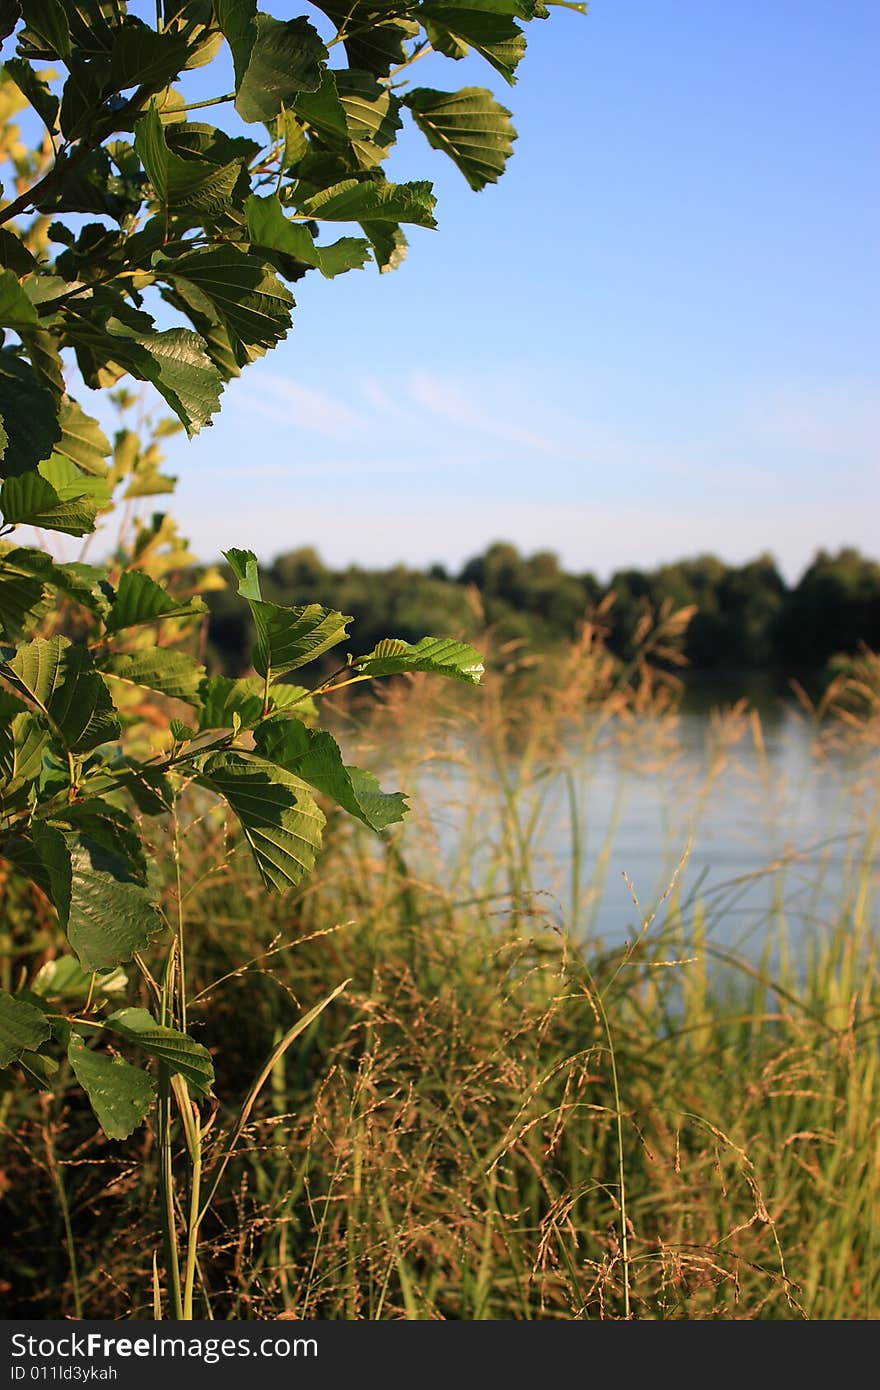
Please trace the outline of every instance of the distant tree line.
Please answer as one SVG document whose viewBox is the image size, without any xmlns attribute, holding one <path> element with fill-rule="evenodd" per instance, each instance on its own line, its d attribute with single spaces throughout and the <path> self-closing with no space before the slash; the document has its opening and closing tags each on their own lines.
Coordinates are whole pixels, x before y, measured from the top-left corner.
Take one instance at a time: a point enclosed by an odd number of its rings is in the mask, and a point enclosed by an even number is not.
<svg viewBox="0 0 880 1390">
<path fill-rule="evenodd" d="M 731 566 L 708 554 L 647 570 L 632 568 L 617 571 L 604 585 L 591 573 L 567 573 L 549 550 L 524 557 L 513 544 L 497 542 L 452 575 L 440 564 L 421 572 L 401 565 L 385 570 L 329 569 L 311 547 L 280 555 L 263 572 L 263 598 L 286 604 L 323 603 L 354 615 L 357 647 L 366 651 L 389 632 L 412 642 L 432 631 L 474 640 L 488 624 L 501 642 L 519 639 L 536 651 L 576 638 L 584 621 L 600 604 L 610 647 L 623 661 L 632 657 L 644 615 L 657 613 L 665 601 L 675 608 L 696 607 L 683 642 L 688 666 L 696 672 L 766 671 L 790 675 L 821 672 L 833 658 L 857 651 L 862 645 L 880 651 L 880 565 L 848 547 L 833 555 L 821 550 L 793 588 L 784 581 L 772 556 L 765 554 L 741 566 Z M 243 671 L 251 645 L 250 614 L 232 586 L 211 594 L 210 652 L 214 665 L 234 675 Z"/>
</svg>

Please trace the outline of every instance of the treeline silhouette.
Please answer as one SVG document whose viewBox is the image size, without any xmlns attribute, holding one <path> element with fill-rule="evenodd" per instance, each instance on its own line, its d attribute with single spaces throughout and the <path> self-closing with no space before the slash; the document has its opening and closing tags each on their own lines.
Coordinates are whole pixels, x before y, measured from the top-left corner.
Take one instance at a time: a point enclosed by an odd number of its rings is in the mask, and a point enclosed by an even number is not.
<svg viewBox="0 0 880 1390">
<path fill-rule="evenodd" d="M 452 575 L 440 564 L 421 572 L 400 565 L 384 570 L 328 568 L 314 549 L 304 548 L 280 555 L 261 571 L 264 599 L 289 604 L 323 603 L 355 616 L 353 632 L 358 652 L 367 652 L 380 638 L 393 635 L 413 642 L 429 632 L 474 640 L 488 623 L 501 643 L 518 638 L 538 652 L 577 636 L 584 621 L 601 603 L 610 648 L 625 661 L 633 655 L 645 614 L 657 614 L 663 604 L 697 609 L 685 632 L 683 653 L 694 672 L 765 671 L 787 676 L 822 672 L 835 658 L 856 652 L 862 645 L 880 650 L 880 565 L 849 547 L 833 555 L 821 550 L 794 586 L 786 584 L 772 556 L 764 554 L 742 566 L 731 566 L 708 554 L 647 570 L 632 568 L 617 571 L 604 585 L 591 573 L 567 573 L 549 550 L 525 556 L 509 543 L 497 542 Z M 248 606 L 236 596 L 234 580 L 227 589 L 210 594 L 209 654 L 214 668 L 238 675 L 246 669 L 253 636 Z"/>
</svg>

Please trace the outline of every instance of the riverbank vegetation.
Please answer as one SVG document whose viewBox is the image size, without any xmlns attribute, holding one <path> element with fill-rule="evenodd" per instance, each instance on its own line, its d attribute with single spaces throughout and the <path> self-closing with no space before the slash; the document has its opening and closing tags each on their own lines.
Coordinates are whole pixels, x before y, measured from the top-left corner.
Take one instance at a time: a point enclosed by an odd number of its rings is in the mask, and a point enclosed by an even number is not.
<svg viewBox="0 0 880 1390">
<path fill-rule="evenodd" d="M 267 898 L 239 831 L 219 804 L 189 793 L 176 855 L 159 839 L 150 847 L 161 913 L 199 943 L 189 971 L 191 1031 L 215 1058 L 217 1097 L 204 1137 L 206 1181 L 223 1159 L 254 1077 L 295 1019 L 347 979 L 347 989 L 275 1063 L 239 1132 L 227 1177 L 203 1231 L 195 1298 L 197 1317 L 871 1319 L 880 1313 L 877 1079 L 880 1006 L 876 940 L 877 710 L 869 674 L 841 679 L 815 721 L 817 761 L 858 748 L 866 766 L 838 893 L 806 943 L 789 940 L 782 891 L 764 922 L 765 951 L 758 960 L 721 944 L 744 885 L 687 894 L 674 874 L 663 900 L 631 911 L 617 946 L 571 932 L 576 904 L 541 892 L 534 816 L 548 775 L 571 768 L 571 728 L 578 727 L 580 759 L 614 742 L 659 776 L 675 780 L 679 687 L 642 659 L 624 680 L 597 629 L 587 629 L 539 694 L 512 696 L 510 682 L 490 673 L 484 693 L 437 691 L 422 677 L 392 683 L 369 714 L 340 702 L 333 717 L 362 763 L 386 770 L 390 748 L 404 784 L 416 787 L 425 768 L 452 781 L 458 798 L 453 839 L 443 814 L 422 803 L 405 831 L 380 839 L 332 817 L 320 873 L 284 895 Z M 115 1142 L 98 1133 L 87 1102 L 64 1067 L 49 1091 L 10 1089 L 2 1097 L 3 1298 L 7 1316 L 150 1317 L 157 1230 L 158 1153 L 148 1130 Z M 4 983 L 64 993 L 58 928 L 42 894 L 5 882 Z M 706 781 L 694 795 L 711 798 L 718 767 L 746 739 L 760 739 L 760 721 L 740 706 L 716 717 Z M 570 851 L 575 857 L 585 830 L 573 801 Z M 776 860 L 763 873 L 780 888 L 792 863 Z M 496 653 L 495 670 L 518 660 L 515 648 Z"/>
<path fill-rule="evenodd" d="M 637 654 L 647 625 L 666 610 L 693 609 L 681 653 L 688 673 L 767 673 L 782 683 L 794 676 L 812 685 L 831 676 L 844 658 L 880 648 L 880 564 L 849 547 L 832 554 L 821 550 L 795 583 L 788 585 L 769 554 L 737 567 L 708 554 L 647 570 L 622 569 L 601 583 L 594 574 L 565 572 L 554 553 L 543 551 L 525 557 L 513 545 L 498 542 L 451 574 L 440 564 L 418 571 L 400 565 L 379 571 L 353 566 L 339 571 L 325 565 L 314 549 L 306 548 L 279 555 L 266 569 L 265 591 L 281 603 L 327 602 L 355 615 L 370 644 L 391 629 L 411 641 L 427 629 L 450 631 L 470 641 L 489 623 L 502 643 L 520 639 L 535 653 L 575 640 L 587 615 L 598 616 L 606 632 L 608 650 L 626 664 Z M 246 664 L 252 636 L 247 605 L 237 598 L 233 587 L 212 594 L 211 650 L 218 668 L 238 674 Z"/>
</svg>

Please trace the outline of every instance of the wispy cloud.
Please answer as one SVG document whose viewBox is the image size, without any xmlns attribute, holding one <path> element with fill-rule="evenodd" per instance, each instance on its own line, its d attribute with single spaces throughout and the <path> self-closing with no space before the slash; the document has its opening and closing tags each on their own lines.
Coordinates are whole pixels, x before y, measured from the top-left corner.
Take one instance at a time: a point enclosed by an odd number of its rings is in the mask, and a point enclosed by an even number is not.
<svg viewBox="0 0 880 1390">
<path fill-rule="evenodd" d="M 824 384 L 786 384 L 769 390 L 747 404 L 741 423 L 754 435 L 802 455 L 817 455 L 844 460 L 857 467 L 880 467 L 880 389 L 865 386 L 862 382 L 835 382 Z"/>
<path fill-rule="evenodd" d="M 301 383 L 289 378 L 262 372 L 250 390 L 238 393 L 234 399 L 234 408 L 250 415 L 257 414 L 276 423 L 286 424 L 289 429 L 309 431 L 332 439 L 350 438 L 370 429 L 371 419 L 352 407 L 346 393 L 333 394 L 321 388 Z"/>
</svg>

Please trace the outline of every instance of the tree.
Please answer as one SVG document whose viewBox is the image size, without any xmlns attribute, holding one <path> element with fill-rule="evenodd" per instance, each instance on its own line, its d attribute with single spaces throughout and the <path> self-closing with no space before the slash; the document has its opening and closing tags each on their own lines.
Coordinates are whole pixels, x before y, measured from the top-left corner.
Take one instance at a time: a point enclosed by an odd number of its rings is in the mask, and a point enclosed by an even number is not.
<svg viewBox="0 0 880 1390">
<path fill-rule="evenodd" d="M 501 176 L 516 137 L 508 111 L 484 88 L 449 91 L 407 86 L 410 66 L 430 50 L 455 60 L 474 50 L 511 84 L 526 46 L 521 22 L 548 15 L 543 0 L 319 0 L 317 19 L 279 19 L 257 10 L 256 0 L 158 0 L 154 25 L 128 12 L 124 0 L 0 0 L 5 177 L 15 190 L 0 210 L 0 537 L 29 526 L 74 537 L 90 536 L 117 496 L 159 495 L 169 486 L 159 469 L 160 422 L 149 441 L 123 428 L 112 445 L 81 403 L 82 386 L 103 391 L 131 378 L 157 391 L 190 437 L 212 422 L 227 383 L 283 340 L 291 325 L 295 282 L 315 271 L 329 280 L 372 261 L 381 272 L 397 268 L 406 253 L 405 226 L 434 227 L 434 197 L 428 181 L 391 183 L 382 169 L 405 118 L 452 161 L 475 191 Z M 171 818 L 187 785 L 223 799 L 236 817 L 268 890 L 295 884 L 315 865 L 327 797 L 378 833 L 404 816 L 406 799 L 346 763 L 331 736 L 314 727 L 315 697 L 344 685 L 417 670 L 477 684 L 482 664 L 472 647 L 445 638 L 385 639 L 309 691 L 289 677 L 348 640 L 348 616 L 317 602 L 292 606 L 271 602 L 251 550 L 230 548 L 225 555 L 256 632 L 253 678 L 209 680 L 196 652 L 180 647 L 205 607 L 200 595 L 176 592 L 172 577 L 191 559 L 160 514 L 107 566 L 56 562 L 50 550 L 7 541 L 0 555 L 0 859 L 51 903 L 71 949 L 62 992 L 55 977 L 30 990 L 0 993 L 0 1067 L 19 1066 L 36 1084 L 49 1087 L 64 1055 L 108 1136 L 124 1139 L 155 1108 L 165 1242 L 166 1296 L 174 1316 L 192 1317 L 199 1228 L 232 1148 L 219 1160 L 208 1196 L 199 1190 L 204 1136 L 200 1108 L 214 1080 L 210 1055 L 188 1036 L 183 922 L 164 922 L 154 902 L 136 815 Z M 143 692 L 184 706 L 159 750 L 143 750 Z M 232 56 L 235 89 L 191 100 L 190 73 L 211 67 L 223 48 Z M 185 1266 L 181 1269 L 172 1135 L 183 1136 L 189 1165 Z M 130 961 L 143 982 L 137 1005 L 115 1009 L 108 1001 L 107 976 Z M 7 122 L 20 109 L 38 137 L 30 143 Z M 161 963 L 150 971 L 144 953 L 158 949 Z M 126 1058 L 151 1059 L 153 1072 Z"/>
</svg>

